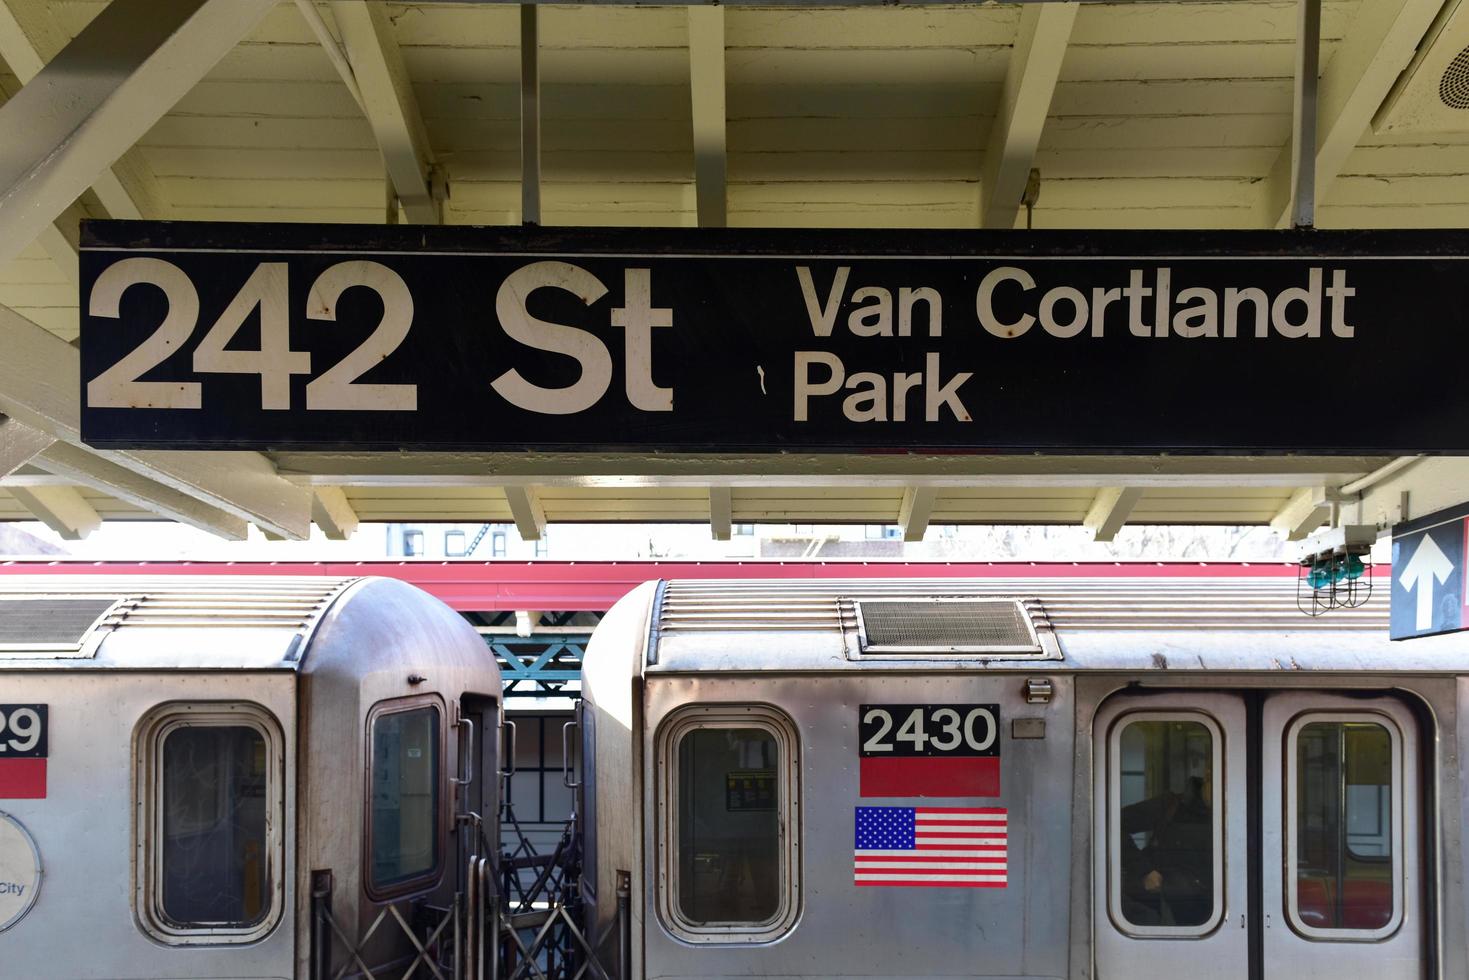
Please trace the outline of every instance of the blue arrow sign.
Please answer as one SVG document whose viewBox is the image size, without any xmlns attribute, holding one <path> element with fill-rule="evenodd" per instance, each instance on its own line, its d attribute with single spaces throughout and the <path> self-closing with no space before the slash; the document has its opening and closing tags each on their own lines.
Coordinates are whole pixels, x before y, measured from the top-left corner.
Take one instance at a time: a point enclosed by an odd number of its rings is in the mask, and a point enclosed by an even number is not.
<svg viewBox="0 0 1469 980">
<path fill-rule="evenodd" d="M 1392 558 L 1394 573 L 1391 582 L 1391 638 L 1404 639 L 1461 630 L 1469 627 L 1465 622 L 1464 568 L 1466 523 L 1469 511 L 1468 506 L 1444 511 L 1394 528 Z"/>
</svg>

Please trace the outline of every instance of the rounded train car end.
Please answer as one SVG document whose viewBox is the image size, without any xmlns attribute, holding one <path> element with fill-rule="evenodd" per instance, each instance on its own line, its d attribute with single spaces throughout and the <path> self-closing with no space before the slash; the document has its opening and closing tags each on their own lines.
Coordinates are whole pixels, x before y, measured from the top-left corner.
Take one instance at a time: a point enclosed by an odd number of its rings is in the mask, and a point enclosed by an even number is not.
<svg viewBox="0 0 1469 980">
<path fill-rule="evenodd" d="M 391 579 L 39 577 L 0 580 L 0 861 L 0 936 L 0 974 L 7 977 L 256 978 L 404 973 L 416 963 L 441 959 L 458 932 L 451 919 L 466 879 L 497 834 L 501 691 L 499 668 L 474 630 L 447 606 L 416 588 Z"/>
</svg>

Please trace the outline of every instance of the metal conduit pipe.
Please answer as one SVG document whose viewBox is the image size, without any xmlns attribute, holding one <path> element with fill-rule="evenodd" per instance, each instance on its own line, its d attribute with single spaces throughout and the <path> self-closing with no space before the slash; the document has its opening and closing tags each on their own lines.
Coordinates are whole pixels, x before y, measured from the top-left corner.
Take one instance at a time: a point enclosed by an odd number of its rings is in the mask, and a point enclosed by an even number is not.
<svg viewBox="0 0 1469 980">
<path fill-rule="evenodd" d="M 1340 487 L 1341 494 L 1348 496 L 1358 494 L 1384 481 L 1389 477 L 1395 475 L 1425 459 L 1423 455 L 1399 457 L 1361 477 Z"/>
</svg>

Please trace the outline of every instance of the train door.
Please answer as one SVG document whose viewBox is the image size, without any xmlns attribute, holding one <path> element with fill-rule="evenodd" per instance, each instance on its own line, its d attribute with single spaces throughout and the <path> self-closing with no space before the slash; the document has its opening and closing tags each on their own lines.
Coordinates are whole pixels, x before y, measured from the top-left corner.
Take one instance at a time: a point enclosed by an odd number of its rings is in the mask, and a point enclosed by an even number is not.
<svg viewBox="0 0 1469 980">
<path fill-rule="evenodd" d="M 1266 978 L 1288 977 L 1292 980 L 1335 980 L 1350 976 L 1369 976 L 1376 980 L 1416 980 L 1424 975 L 1424 927 L 1422 906 L 1417 724 L 1405 705 L 1394 697 L 1348 698 L 1313 693 L 1274 694 L 1263 707 L 1263 778 L 1262 865 L 1277 872 L 1263 875 L 1263 956 Z"/>
<path fill-rule="evenodd" d="M 1348 976 L 1372 976 L 1374 980 L 1420 980 L 1426 963 L 1422 898 L 1417 726 L 1408 707 L 1394 697 L 1349 697 L 1318 692 L 1178 693 L 1110 698 L 1097 713 L 1094 730 L 1094 944 L 1097 978 L 1187 976 L 1192 980 L 1336 980 Z"/>
<path fill-rule="evenodd" d="M 488 963 L 494 962 L 498 917 L 498 894 L 494 864 L 499 838 L 500 762 L 509 746 L 502 747 L 503 718 L 499 699 L 465 693 L 459 701 L 456 724 L 459 730 L 460 771 L 454 780 L 456 792 L 455 836 L 458 858 L 458 902 L 464 910 L 463 956 L 456 974 L 463 977 L 486 976 Z"/>
<path fill-rule="evenodd" d="M 1246 798 L 1245 704 L 1238 696 L 1211 693 L 1112 698 L 1099 710 L 1095 725 L 1094 923 L 1097 976 L 1106 980 L 1117 977 L 1187 976 L 1192 980 L 1239 980 L 1249 974 L 1248 893 L 1245 856 L 1248 832 L 1246 807 L 1235 803 Z"/>
</svg>

